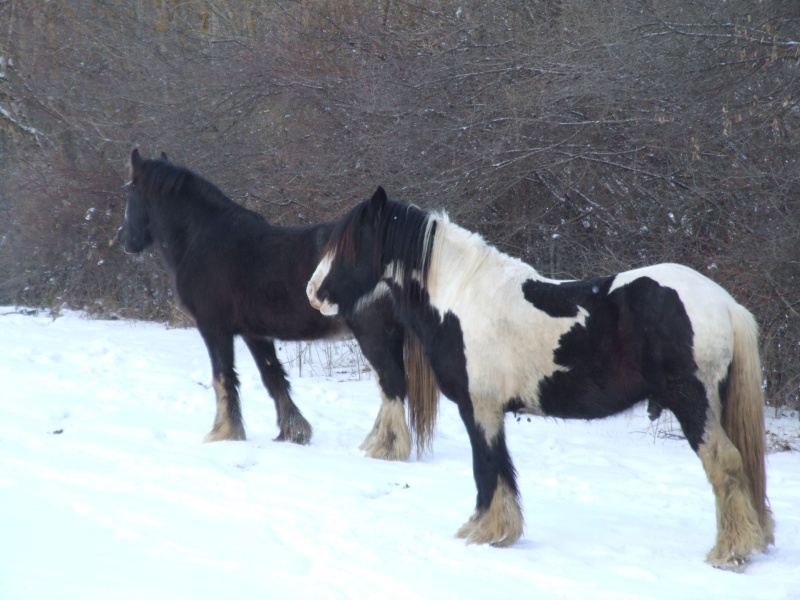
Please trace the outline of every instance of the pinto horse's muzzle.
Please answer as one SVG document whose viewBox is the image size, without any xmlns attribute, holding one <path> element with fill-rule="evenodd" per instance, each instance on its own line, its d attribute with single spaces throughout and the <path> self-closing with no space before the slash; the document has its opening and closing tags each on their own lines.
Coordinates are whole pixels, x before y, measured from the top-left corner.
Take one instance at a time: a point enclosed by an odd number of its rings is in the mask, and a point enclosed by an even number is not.
<svg viewBox="0 0 800 600">
<path fill-rule="evenodd" d="M 336 316 L 339 312 L 338 304 L 331 303 L 324 292 L 321 288 L 324 284 L 326 278 L 330 270 L 330 260 L 327 256 L 318 266 L 309 281 L 306 290 L 306 294 L 312 307 L 320 311 L 323 315 L 330 316 Z"/>
<path fill-rule="evenodd" d="M 313 282 L 309 282 L 306 289 L 306 293 L 310 303 L 313 308 L 319 311 L 322 305 L 316 295 L 316 286 Z"/>
</svg>

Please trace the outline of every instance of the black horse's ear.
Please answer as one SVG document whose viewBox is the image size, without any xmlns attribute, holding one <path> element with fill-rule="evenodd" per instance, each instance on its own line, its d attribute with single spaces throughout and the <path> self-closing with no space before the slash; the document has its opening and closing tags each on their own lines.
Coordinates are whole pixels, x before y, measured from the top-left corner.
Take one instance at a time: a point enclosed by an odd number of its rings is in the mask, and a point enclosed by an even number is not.
<svg viewBox="0 0 800 600">
<path fill-rule="evenodd" d="M 139 153 L 138 148 L 137 148 L 132 151 L 130 163 L 132 171 L 136 170 L 141 167 L 142 163 L 144 162 Z"/>
<path fill-rule="evenodd" d="M 129 177 L 132 182 L 136 175 L 140 171 L 144 161 L 139 153 L 138 148 L 137 148 L 132 151 L 130 160 Z"/>
<path fill-rule="evenodd" d="M 161 154 L 160 159 L 166 162 L 170 161 L 169 160 L 168 157 L 165 152 L 162 151 Z"/>
<path fill-rule="evenodd" d="M 385 191 L 382 186 L 379 186 L 370 199 L 369 204 L 370 212 L 376 215 L 380 213 L 383 209 L 387 201 L 387 196 Z"/>
</svg>

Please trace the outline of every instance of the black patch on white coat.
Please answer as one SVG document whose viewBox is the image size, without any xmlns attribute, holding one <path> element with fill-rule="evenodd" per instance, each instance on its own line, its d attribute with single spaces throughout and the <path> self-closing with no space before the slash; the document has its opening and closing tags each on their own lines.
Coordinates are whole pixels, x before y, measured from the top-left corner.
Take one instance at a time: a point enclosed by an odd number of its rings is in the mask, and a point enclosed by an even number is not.
<svg viewBox="0 0 800 600">
<path fill-rule="evenodd" d="M 512 493 L 518 495 L 515 470 L 508 451 L 503 431 L 498 432 L 490 441 L 486 439 L 485 431 L 475 419 L 473 403 L 470 395 L 463 332 L 459 318 L 449 310 L 443 315 L 430 304 L 428 292 L 420 288 L 418 281 L 409 283 L 415 290 L 404 290 L 395 282 L 390 282 L 389 287 L 395 297 L 401 293 L 406 300 L 402 305 L 398 302 L 401 322 L 418 336 L 430 361 L 441 392 L 452 401 L 456 403 L 470 438 L 473 457 L 473 469 L 477 490 L 477 511 L 488 510 L 495 493 L 499 477 L 503 479 Z M 408 302 L 408 298 L 419 298 L 412 306 Z"/>
<path fill-rule="evenodd" d="M 588 310 L 606 297 L 615 277 L 603 277 L 584 280 L 556 283 L 539 281 L 530 279 L 524 282 L 522 288 L 525 299 L 538 309 L 555 318 L 562 317 L 576 317 L 579 313 L 579 306 Z"/>
<path fill-rule="evenodd" d="M 589 313 L 583 324 L 578 323 L 562 336 L 553 352 L 554 362 L 565 369 L 543 379 L 539 386 L 539 405 L 546 415 L 567 418 L 594 419 L 613 415 L 649 398 L 655 406 L 668 408 L 676 414 L 692 447 L 696 450 L 702 438 L 708 402 L 703 385 L 696 377 L 697 367 L 693 358 L 693 328 L 682 302 L 674 289 L 661 285 L 649 277 L 641 277 L 608 293 L 614 278 L 597 279 L 545 287 L 527 285 L 528 294 L 551 311 L 567 316 L 571 306 L 581 306 Z M 594 293 L 595 286 L 606 292 Z"/>
<path fill-rule="evenodd" d="M 421 289 L 418 282 L 413 282 L 409 285 L 415 288 L 411 294 L 404 290 L 395 282 L 390 282 L 389 287 L 396 300 L 400 321 L 418 336 L 429 359 L 440 389 L 444 395 L 458 404 L 463 402 L 471 405 L 463 334 L 460 321 L 456 315 L 449 311 L 442 316 L 440 312 L 430 304 L 427 291 Z M 420 301 L 410 310 L 406 300 L 401 304 L 399 298 L 417 297 Z"/>
</svg>

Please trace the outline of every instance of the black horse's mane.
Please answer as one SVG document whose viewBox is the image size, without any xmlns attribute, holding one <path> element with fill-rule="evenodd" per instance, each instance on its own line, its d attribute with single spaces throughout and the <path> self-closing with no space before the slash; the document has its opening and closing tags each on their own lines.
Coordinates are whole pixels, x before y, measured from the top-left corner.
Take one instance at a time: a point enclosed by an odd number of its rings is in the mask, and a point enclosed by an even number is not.
<svg viewBox="0 0 800 600">
<path fill-rule="evenodd" d="M 230 209 L 234 207 L 242 208 L 213 184 L 189 169 L 160 158 L 143 161 L 137 182 L 148 197 L 176 197 L 190 201 L 196 205 L 201 203 L 210 208 L 221 210 Z"/>
<path fill-rule="evenodd" d="M 430 267 L 431 257 L 436 230 L 436 222 L 430 222 L 432 217 L 430 213 L 413 205 L 405 204 L 388 198 L 376 214 L 370 200 L 366 200 L 358 204 L 340 219 L 327 245 L 326 252 L 335 251 L 338 260 L 342 260 L 351 266 L 356 262 L 358 249 L 358 231 L 363 224 L 374 228 L 376 239 L 373 251 L 372 264 L 375 276 L 380 278 L 388 265 L 397 264 L 398 270 L 395 274 L 405 293 L 411 293 L 412 288 L 419 290 L 420 284 L 424 287 Z M 379 187 L 379 193 L 384 193 Z"/>
</svg>

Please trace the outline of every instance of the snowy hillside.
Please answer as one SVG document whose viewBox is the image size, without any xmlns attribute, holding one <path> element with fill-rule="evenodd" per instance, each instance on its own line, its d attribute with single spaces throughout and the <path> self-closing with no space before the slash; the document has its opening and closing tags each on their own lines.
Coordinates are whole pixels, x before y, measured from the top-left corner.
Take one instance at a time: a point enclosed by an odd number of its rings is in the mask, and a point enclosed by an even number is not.
<svg viewBox="0 0 800 600">
<path fill-rule="evenodd" d="M 468 438 L 453 406 L 444 400 L 432 455 L 395 464 L 364 458 L 357 447 L 370 429 L 379 405 L 377 387 L 368 375 L 341 368 L 324 350 L 307 353 L 300 378 L 297 359 L 292 362 L 294 399 L 315 429 L 311 446 L 275 443 L 275 412 L 243 344 L 236 344 L 248 441 L 202 444 L 215 413 L 210 366 L 198 332 L 136 322 L 87 320 L 70 311 L 57 318 L 21 314 L 11 307 L 0 309 L 0 600 L 217 599 L 457 598 L 778 600 L 800 598 L 800 452 L 769 455 L 769 493 L 777 524 L 777 546 L 754 558 L 744 575 L 715 570 L 703 562 L 716 534 L 713 497 L 700 463 L 684 441 L 657 434 L 643 411 L 593 423 L 507 417 L 508 441 L 518 471 L 526 522 L 525 537 L 509 549 L 465 545 L 453 535 L 473 511 L 475 495 Z M 285 343 L 283 357 L 294 358 L 299 346 Z"/>
</svg>

